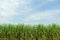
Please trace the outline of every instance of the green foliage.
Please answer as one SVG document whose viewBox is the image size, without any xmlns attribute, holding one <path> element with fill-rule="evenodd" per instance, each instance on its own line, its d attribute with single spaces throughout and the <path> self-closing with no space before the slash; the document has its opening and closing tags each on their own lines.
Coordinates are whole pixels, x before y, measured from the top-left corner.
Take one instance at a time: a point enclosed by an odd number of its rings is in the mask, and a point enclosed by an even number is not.
<svg viewBox="0 0 60 40">
<path fill-rule="evenodd" d="M 43 39 L 45 36 L 46 40 L 48 39 L 46 38 L 60 38 L 60 25 L 56 24 L 46 25 L 48 26 L 42 25 L 44 24 L 32 25 L 34 26 L 30 25 L 26 25 L 22 24 L 14 25 L 10 24 L 6 25 L 8 24 L 2 24 L 4 25 L 0 25 L 0 38 L 9 38 L 7 39 L 16 38 L 18 40 L 35 40 L 33 39 L 38 40 Z"/>
</svg>

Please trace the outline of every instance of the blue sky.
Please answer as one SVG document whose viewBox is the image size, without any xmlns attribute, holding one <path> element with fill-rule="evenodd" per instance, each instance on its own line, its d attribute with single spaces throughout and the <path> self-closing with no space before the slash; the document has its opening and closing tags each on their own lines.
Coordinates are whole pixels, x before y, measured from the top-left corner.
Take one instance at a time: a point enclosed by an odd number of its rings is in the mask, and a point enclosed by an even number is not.
<svg viewBox="0 0 60 40">
<path fill-rule="evenodd" d="M 11 23 L 16 24 L 20 23 L 23 24 L 21 23 L 28 24 L 47 24 L 56 23 L 60 24 L 60 0 L 0 0 L 0 23 Z"/>
</svg>

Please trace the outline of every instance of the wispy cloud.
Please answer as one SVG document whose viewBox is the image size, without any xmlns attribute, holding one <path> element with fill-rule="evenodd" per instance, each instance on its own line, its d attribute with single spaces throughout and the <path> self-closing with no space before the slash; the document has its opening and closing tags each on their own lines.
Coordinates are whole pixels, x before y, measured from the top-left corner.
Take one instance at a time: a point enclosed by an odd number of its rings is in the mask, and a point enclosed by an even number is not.
<svg viewBox="0 0 60 40">
<path fill-rule="evenodd" d="M 49 21 L 53 20 L 51 21 L 55 20 L 56 22 L 56 18 L 58 21 L 59 19 L 58 17 L 59 17 L 58 14 L 59 16 L 60 14 L 60 9 L 56 9 L 52 10 L 47 10 L 42 12 L 34 13 L 36 14 L 31 14 L 31 15 L 26 17 L 24 21 L 26 22 L 24 23 L 28 23 L 32 21 L 33 23 L 33 21 L 37 21 L 37 23 L 39 19 L 40 21 L 43 20 L 49 20 Z M 56 16 L 58 16 L 57 18 Z"/>
<path fill-rule="evenodd" d="M 14 23 L 12 22 L 12 18 L 14 21 L 15 19 L 13 19 L 14 18 L 14 16 L 22 14 L 24 12 L 26 13 L 26 12 L 29 12 L 29 8 L 27 7 L 27 4 L 28 4 L 28 0 L 0 0 L 0 23 L 7 23 L 7 22 L 10 22 L 11 23 L 11 22 Z M 28 10 L 27 10 L 28 9 Z M 20 11 L 19 11 L 20 10 Z M 19 11 L 19 12 L 18 11 Z"/>
<path fill-rule="evenodd" d="M 56 0 L 33 0 L 33 6 L 36 6 L 33 8 L 39 8 L 50 3 L 54 4 L 53 3 L 58 1 Z"/>
<path fill-rule="evenodd" d="M 0 0 L 0 23 L 41 23 L 39 22 L 44 23 L 42 20 L 46 20 L 50 21 L 50 20 L 53 21 L 54 20 L 56 22 L 58 21 L 54 19 L 59 19 L 58 15 L 60 14 L 60 8 L 59 10 L 60 6 L 59 5 L 60 3 L 58 1 L 60 0 Z M 58 4 L 58 8 L 57 6 Z M 47 23 L 46 21 L 45 23 Z M 54 9 L 53 10 L 53 8 L 54 8 Z M 52 20 L 51 20 L 51 19 L 52 19 Z"/>
<path fill-rule="evenodd" d="M 16 10 L 15 12 L 17 5 L 18 7 L 19 1 L 20 0 L 0 0 L 0 23 L 6 23 L 10 21 L 13 16 L 17 15 Z"/>
</svg>

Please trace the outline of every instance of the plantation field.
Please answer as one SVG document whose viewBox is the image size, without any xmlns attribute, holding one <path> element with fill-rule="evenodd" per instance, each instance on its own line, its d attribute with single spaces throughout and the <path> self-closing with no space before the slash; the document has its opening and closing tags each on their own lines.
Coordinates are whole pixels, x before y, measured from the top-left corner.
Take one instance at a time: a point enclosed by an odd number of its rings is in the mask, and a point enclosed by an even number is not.
<svg viewBox="0 0 60 40">
<path fill-rule="evenodd" d="M 2 24 L 4 25 L 0 25 L 0 40 L 60 40 L 60 25 L 56 24 L 45 25 L 41 24 L 33 25 L 34 26 L 30 25 L 18 24 L 19 25 L 6 24 Z"/>
</svg>

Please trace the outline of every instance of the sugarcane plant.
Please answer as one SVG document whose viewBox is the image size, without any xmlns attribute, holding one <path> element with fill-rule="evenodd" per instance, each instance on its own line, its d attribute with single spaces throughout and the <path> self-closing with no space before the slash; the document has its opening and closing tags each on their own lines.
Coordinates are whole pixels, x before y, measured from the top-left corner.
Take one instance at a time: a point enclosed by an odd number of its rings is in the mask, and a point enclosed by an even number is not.
<svg viewBox="0 0 60 40">
<path fill-rule="evenodd" d="M 1 24 L 0 27 L 0 40 L 60 40 L 60 25 L 56 24 L 43 25 L 43 24 L 30 25 L 20 24 L 15 25 L 11 24 Z"/>
</svg>

